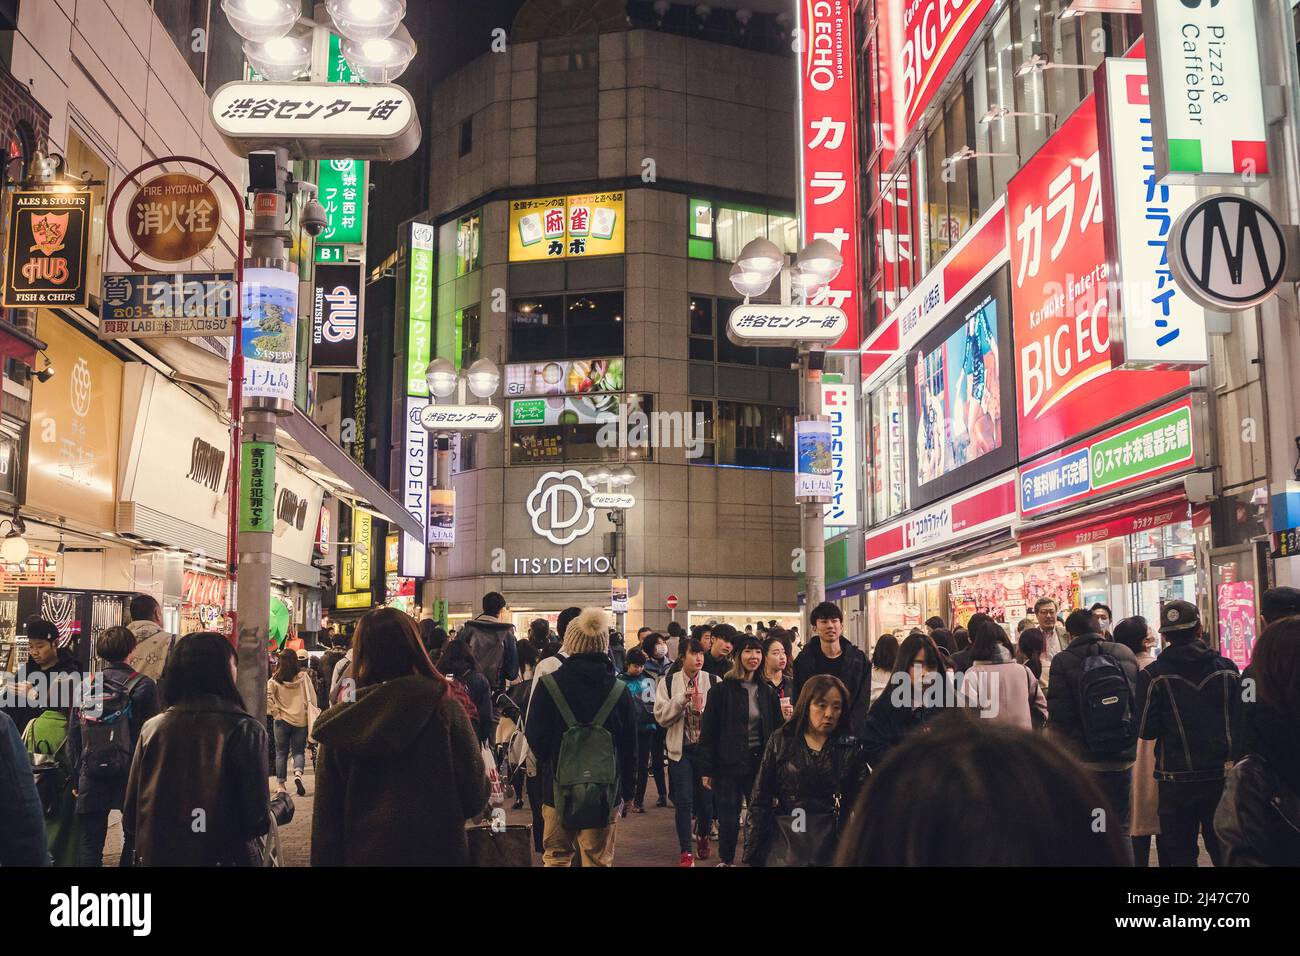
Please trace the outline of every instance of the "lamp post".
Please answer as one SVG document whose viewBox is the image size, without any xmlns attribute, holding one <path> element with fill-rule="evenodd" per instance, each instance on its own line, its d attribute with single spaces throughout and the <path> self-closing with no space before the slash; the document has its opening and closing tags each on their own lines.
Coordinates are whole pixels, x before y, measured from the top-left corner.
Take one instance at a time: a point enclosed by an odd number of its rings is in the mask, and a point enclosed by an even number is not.
<svg viewBox="0 0 1300 956">
<path fill-rule="evenodd" d="M 243 52 L 250 63 L 267 81 L 288 82 L 311 75 L 314 54 L 332 29 L 342 35 L 351 67 L 367 82 L 384 81 L 399 74 L 416 54 L 415 45 L 400 24 L 406 10 L 406 0 L 330 0 L 325 6 L 329 23 L 301 17 L 301 0 L 222 0 L 221 5 L 233 30 L 243 39 Z M 238 687 L 253 716 L 260 721 L 265 715 L 273 534 L 265 529 L 236 532 L 233 520 L 230 534 L 237 539 L 236 599 Z M 286 245 L 293 236 L 287 227 L 293 196 L 312 192 L 291 175 L 288 147 L 254 151 L 267 160 L 254 168 L 250 152 L 249 191 L 255 194 L 246 266 L 292 271 Z M 237 332 L 231 361 L 232 445 L 238 444 L 231 455 L 232 513 L 236 492 L 242 498 L 251 476 L 242 473 L 241 454 L 251 444 L 251 454 L 269 451 L 267 477 L 273 475 L 278 416 L 292 412 L 292 403 L 281 399 L 252 397 L 243 402 L 244 364 L 240 345 L 242 329 Z"/>
<path fill-rule="evenodd" d="M 730 277 L 734 289 L 748 301 L 751 297 L 766 294 L 774 280 L 780 279 L 781 305 L 790 307 L 796 295 L 803 304 L 808 304 L 836 278 L 843 266 L 843 258 L 836 245 L 824 239 L 817 239 L 807 245 L 790 261 L 776 244 L 765 238 L 755 238 L 742 249 Z M 821 501 L 801 501 L 801 546 L 804 557 L 806 606 L 809 611 L 824 599 L 824 506 Z M 803 380 L 801 418 L 821 418 L 821 383 L 825 354 L 820 345 L 799 342 L 799 369 Z"/>
<path fill-rule="evenodd" d="M 635 502 L 630 494 L 619 494 L 616 489 L 629 489 L 638 479 L 631 466 L 623 465 L 610 469 L 602 466 L 587 473 L 586 480 L 594 489 L 604 485 L 605 491 L 603 495 L 598 491 L 591 496 L 592 505 L 606 509 L 608 520 L 615 526 L 614 555 L 617 576 L 628 579 L 626 564 L 626 512 Z M 626 611 L 617 611 L 618 631 L 625 636 Z"/>
<path fill-rule="evenodd" d="M 491 406 L 491 400 L 500 387 L 501 376 L 498 367 L 490 359 L 480 358 L 466 370 L 458 371 L 450 360 L 437 357 L 426 368 L 426 380 L 431 396 L 431 408 L 443 413 L 438 418 L 446 418 L 456 410 L 472 410 Z M 498 415 L 481 424 L 467 424 L 457 428 L 433 420 L 427 410 L 421 421 L 436 439 L 434 487 L 440 490 L 451 490 L 451 441 L 454 434 L 466 431 L 494 431 L 500 429 L 502 416 Z M 420 601 L 426 615 L 439 618 L 434 609 L 438 600 L 446 602 L 450 546 L 429 544 L 428 553 L 428 567 Z M 481 400 L 481 404 L 467 404 L 467 392 Z M 457 404 L 441 404 L 455 395 Z M 444 612 L 439 622 L 446 628 L 448 622 Z"/>
</svg>

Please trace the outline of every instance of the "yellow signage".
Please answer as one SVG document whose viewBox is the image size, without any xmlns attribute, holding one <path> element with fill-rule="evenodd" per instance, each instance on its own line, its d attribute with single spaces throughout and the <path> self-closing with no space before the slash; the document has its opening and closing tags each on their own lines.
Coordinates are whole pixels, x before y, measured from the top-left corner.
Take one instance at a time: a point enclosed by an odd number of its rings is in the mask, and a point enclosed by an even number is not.
<svg viewBox="0 0 1300 956">
<path fill-rule="evenodd" d="M 352 585 L 355 590 L 369 591 L 371 587 L 372 573 L 372 563 L 371 559 L 373 539 L 373 523 L 370 513 L 355 508 L 352 513 L 352 539 L 353 543 L 352 578 Z"/>
<path fill-rule="evenodd" d="M 625 250 L 625 193 L 620 191 L 561 197 L 520 200 L 511 202 L 509 245 L 509 261 L 520 262 L 622 254 Z"/>
<path fill-rule="evenodd" d="M 368 591 L 358 591 L 360 592 L 341 594 L 337 595 L 335 605 L 336 609 L 365 609 L 370 607 L 372 602 L 372 593 Z"/>
<path fill-rule="evenodd" d="M 338 589 L 340 593 L 349 593 L 354 591 L 353 580 L 353 561 L 351 553 L 342 556 L 340 560 L 340 580 Z"/>
<path fill-rule="evenodd" d="M 123 363 L 100 345 L 52 312 L 39 311 L 36 335 L 48 344 L 47 353 L 58 374 L 47 381 L 32 380 L 32 410 L 27 505 L 98 530 L 114 529 Z"/>
<path fill-rule="evenodd" d="M 399 573 L 400 545 L 400 534 L 395 532 L 388 535 L 385 540 L 385 571 L 386 575 Z"/>
</svg>

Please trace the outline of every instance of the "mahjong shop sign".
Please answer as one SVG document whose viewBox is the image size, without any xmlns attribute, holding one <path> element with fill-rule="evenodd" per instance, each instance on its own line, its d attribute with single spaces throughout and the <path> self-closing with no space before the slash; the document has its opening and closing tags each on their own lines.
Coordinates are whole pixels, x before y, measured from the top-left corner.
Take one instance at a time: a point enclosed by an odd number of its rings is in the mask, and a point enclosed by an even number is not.
<svg viewBox="0 0 1300 956">
<path fill-rule="evenodd" d="M 1192 406 L 1188 399 L 1178 405 L 1143 416 L 1133 423 L 1110 429 L 1088 442 L 1074 445 L 1046 462 L 1020 469 L 1021 514 L 1026 517 L 1046 512 L 1105 493 L 1109 493 L 1191 467 L 1196 459 Z"/>
<path fill-rule="evenodd" d="M 390 84 L 366 85 L 292 82 L 238 81 L 224 85 L 212 95 L 210 110 L 214 125 L 231 147 L 241 153 L 284 146 L 294 159 L 341 159 L 395 161 L 408 157 L 420 146 L 421 128 L 412 97 L 404 88 Z"/>
<path fill-rule="evenodd" d="M 519 262 L 623 254 L 625 246 L 625 193 L 621 191 L 574 196 L 516 200 L 510 205 L 509 262 Z"/>
<path fill-rule="evenodd" d="M 242 462 L 240 478 L 240 533 L 274 532 L 275 519 L 275 480 L 276 450 L 274 444 L 261 442 L 245 442 L 242 447 Z"/>
</svg>

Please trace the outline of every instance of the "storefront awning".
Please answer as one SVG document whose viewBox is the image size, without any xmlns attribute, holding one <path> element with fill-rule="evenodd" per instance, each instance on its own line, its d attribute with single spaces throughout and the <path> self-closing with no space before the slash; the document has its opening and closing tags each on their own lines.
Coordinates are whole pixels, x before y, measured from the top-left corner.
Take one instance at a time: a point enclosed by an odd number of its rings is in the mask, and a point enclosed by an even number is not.
<svg viewBox="0 0 1300 956">
<path fill-rule="evenodd" d="M 1142 531 L 1152 530 L 1166 525 L 1189 520 L 1191 516 L 1191 507 L 1181 487 L 1132 500 L 1103 509 L 1034 528 L 1031 532 L 1020 534 L 1021 555 L 1028 556 L 1051 553 L 1098 543 Z"/>
<path fill-rule="evenodd" d="M 47 348 L 46 343 L 8 322 L 0 321 L 0 355 L 20 361 L 29 367 L 35 368 L 37 354 Z"/>
<path fill-rule="evenodd" d="M 846 599 L 868 591 L 877 590 L 909 582 L 912 578 L 912 569 L 910 564 L 902 564 L 882 569 L 877 569 L 862 573 L 835 583 L 827 587 L 826 592 L 827 600 L 834 601 Z"/>
<path fill-rule="evenodd" d="M 295 407 L 292 413 L 280 420 L 281 439 L 279 443 L 289 455 L 299 458 L 311 477 L 326 486 L 332 493 L 358 507 L 369 510 L 423 543 L 426 537 L 421 522 L 414 517 L 368 473 L 299 409 Z"/>
</svg>

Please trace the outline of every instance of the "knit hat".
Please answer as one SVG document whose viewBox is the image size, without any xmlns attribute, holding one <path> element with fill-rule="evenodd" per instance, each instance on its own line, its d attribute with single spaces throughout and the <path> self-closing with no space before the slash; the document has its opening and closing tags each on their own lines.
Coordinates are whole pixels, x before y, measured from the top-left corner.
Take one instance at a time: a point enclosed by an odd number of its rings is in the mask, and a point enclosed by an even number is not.
<svg viewBox="0 0 1300 956">
<path fill-rule="evenodd" d="M 609 653 L 609 631 L 611 624 L 609 614 L 602 609 L 593 607 L 585 609 L 569 623 L 564 634 L 563 650 L 569 656 L 586 653 Z"/>
</svg>

